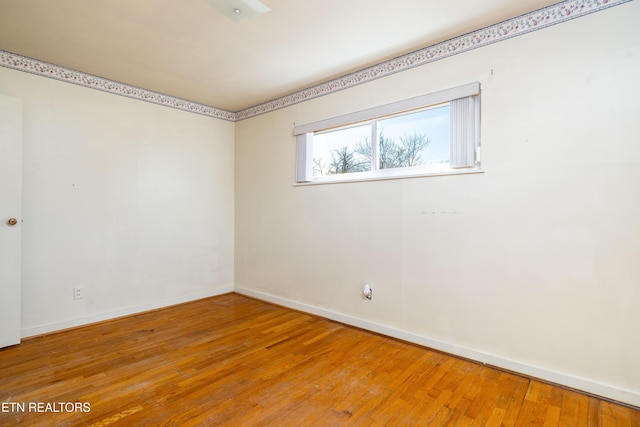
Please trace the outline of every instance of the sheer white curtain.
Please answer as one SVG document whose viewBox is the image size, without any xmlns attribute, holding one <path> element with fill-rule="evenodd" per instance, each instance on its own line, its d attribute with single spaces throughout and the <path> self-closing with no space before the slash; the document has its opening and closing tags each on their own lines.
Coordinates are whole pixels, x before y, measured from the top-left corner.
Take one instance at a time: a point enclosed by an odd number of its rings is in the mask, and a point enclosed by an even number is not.
<svg viewBox="0 0 640 427">
<path fill-rule="evenodd" d="M 454 169 L 463 168 L 474 167 L 476 162 L 476 149 L 478 145 L 476 128 L 478 124 L 478 120 L 479 110 L 477 105 L 479 101 L 477 96 L 470 96 L 450 101 L 451 154 L 450 161 L 450 167 Z"/>
</svg>

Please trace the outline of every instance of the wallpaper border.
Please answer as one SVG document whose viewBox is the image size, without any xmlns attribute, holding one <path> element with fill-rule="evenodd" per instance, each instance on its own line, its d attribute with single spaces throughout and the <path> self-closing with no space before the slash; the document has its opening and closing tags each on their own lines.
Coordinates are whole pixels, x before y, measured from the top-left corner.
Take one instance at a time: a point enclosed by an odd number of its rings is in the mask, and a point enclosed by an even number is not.
<svg viewBox="0 0 640 427">
<path fill-rule="evenodd" d="M 299 91 L 239 111 L 233 112 L 144 89 L 4 51 L 0 50 L 0 66 L 25 72 L 160 105 L 229 121 L 238 121 L 270 112 L 365 83 L 501 41 L 536 31 L 612 7 L 629 2 L 634 0 L 567 0 L 484 28 L 452 39 L 423 48 Z"/>
<path fill-rule="evenodd" d="M 237 113 L 232 112 L 205 105 L 126 84 L 38 60 L 0 50 L 0 66 L 49 78 L 134 99 L 148 102 L 181 110 L 230 121 L 237 121 Z"/>
<path fill-rule="evenodd" d="M 491 44 L 539 30 L 634 0 L 569 0 L 472 32 L 374 65 L 363 69 L 261 104 L 238 111 L 237 120 L 241 120 L 293 105 L 407 70 L 427 64 Z"/>
</svg>

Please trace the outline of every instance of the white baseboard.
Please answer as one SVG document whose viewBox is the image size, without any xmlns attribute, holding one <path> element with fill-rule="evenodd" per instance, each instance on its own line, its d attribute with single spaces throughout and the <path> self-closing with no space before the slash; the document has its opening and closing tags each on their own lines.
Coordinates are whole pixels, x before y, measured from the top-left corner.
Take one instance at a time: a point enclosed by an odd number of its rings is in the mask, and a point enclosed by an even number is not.
<svg viewBox="0 0 640 427">
<path fill-rule="evenodd" d="M 635 406 L 640 408 L 640 390 L 630 390 L 601 383 L 588 379 L 550 370 L 543 367 L 530 365 L 496 355 L 475 350 L 423 336 L 395 328 L 372 322 L 340 313 L 327 309 L 289 300 L 270 294 L 236 286 L 233 292 L 333 320 L 342 323 L 403 340 L 496 367 L 560 385 L 612 400 Z"/>
<path fill-rule="evenodd" d="M 182 296 L 175 298 L 132 307 L 128 307 L 124 309 L 77 318 L 60 322 L 53 323 L 27 328 L 21 329 L 21 338 L 25 338 L 62 330 L 117 318 L 143 312 L 196 300 L 233 292 L 233 285 L 227 285 L 227 286 L 213 290 L 192 294 Z"/>
</svg>

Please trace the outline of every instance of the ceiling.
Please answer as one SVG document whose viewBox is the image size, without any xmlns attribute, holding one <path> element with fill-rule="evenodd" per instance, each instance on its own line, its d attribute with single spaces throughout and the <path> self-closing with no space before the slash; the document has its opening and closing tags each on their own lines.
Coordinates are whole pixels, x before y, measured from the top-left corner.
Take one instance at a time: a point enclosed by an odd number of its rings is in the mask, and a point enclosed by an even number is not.
<svg viewBox="0 0 640 427">
<path fill-rule="evenodd" d="M 242 110 L 406 53 L 557 3 L 551 0 L 261 0 L 272 10 L 266 14 L 237 22 L 228 18 L 202 0 L 0 0 L 0 50 L 6 51 L 149 90 L 234 112 Z"/>
</svg>

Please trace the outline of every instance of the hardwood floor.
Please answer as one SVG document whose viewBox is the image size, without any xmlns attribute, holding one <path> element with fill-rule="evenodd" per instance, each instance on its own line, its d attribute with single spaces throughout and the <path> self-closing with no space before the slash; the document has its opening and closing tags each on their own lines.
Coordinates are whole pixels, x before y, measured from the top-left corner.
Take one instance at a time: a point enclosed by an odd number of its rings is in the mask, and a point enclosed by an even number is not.
<svg viewBox="0 0 640 427">
<path fill-rule="evenodd" d="M 0 350 L 0 426 L 28 425 L 57 426 L 309 426 L 373 425 L 528 426 L 640 426 L 640 411 L 463 360 L 424 348 L 234 294 L 220 296 L 23 341 L 21 345 Z"/>
</svg>

